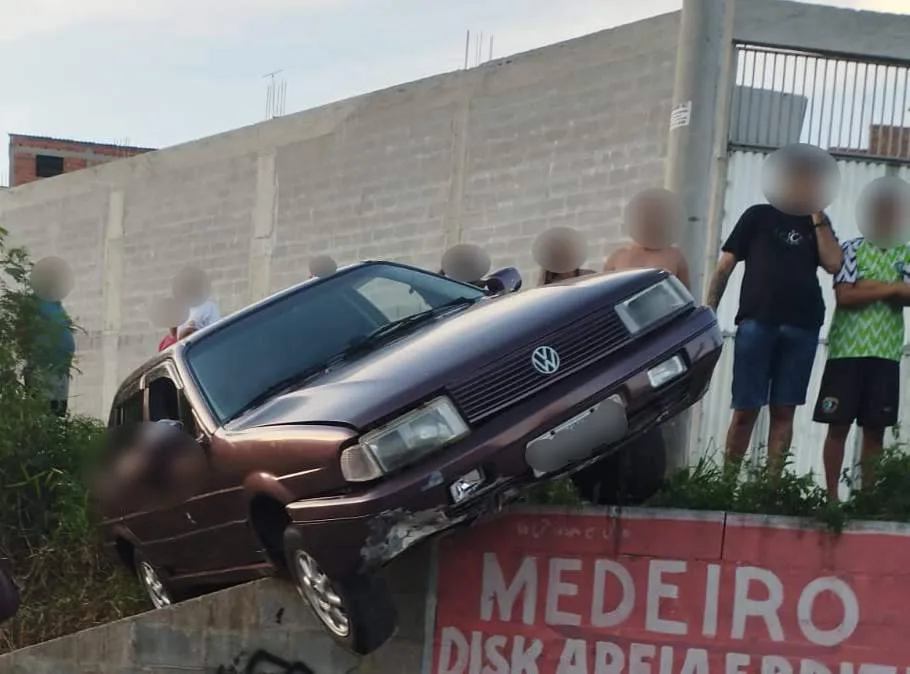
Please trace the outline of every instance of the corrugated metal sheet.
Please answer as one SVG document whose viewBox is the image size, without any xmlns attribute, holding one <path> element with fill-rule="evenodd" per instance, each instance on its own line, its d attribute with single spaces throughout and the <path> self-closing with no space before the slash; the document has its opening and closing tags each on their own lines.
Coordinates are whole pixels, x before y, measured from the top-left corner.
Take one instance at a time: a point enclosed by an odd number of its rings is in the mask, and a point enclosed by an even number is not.
<svg viewBox="0 0 910 674">
<path fill-rule="evenodd" d="M 726 335 L 726 346 L 709 391 L 697 415 L 698 441 L 692 451 L 692 461 L 706 453 L 722 452 L 730 415 L 730 391 L 732 376 L 732 344 L 735 316 L 743 270 L 740 264 L 732 276 L 717 315 Z M 826 428 L 812 421 L 812 406 L 817 395 L 826 355 L 825 338 L 834 304 L 831 276 L 820 270 L 819 276 L 828 310 L 810 387 L 808 403 L 797 412 L 793 443 L 795 468 L 799 473 L 813 472 L 818 476 L 822 475 L 821 451 Z M 731 154 L 728 175 L 728 186 L 724 207 L 723 238 L 729 234 L 741 213 L 751 205 L 764 202 L 761 187 L 761 168 L 765 155 L 761 153 L 736 151 Z M 841 240 L 859 236 L 854 211 L 860 192 L 869 181 L 886 174 L 886 166 L 882 164 L 848 160 L 838 162 L 841 173 L 841 188 L 837 199 L 827 211 Z M 753 456 L 759 455 L 767 437 L 767 416 L 765 411 L 761 417 L 753 439 Z M 901 426 L 910 421 L 910 399 L 904 389 L 901 410 Z M 906 382 L 910 372 L 910 360 L 905 354 L 902 380 Z M 848 453 L 857 446 L 855 431 L 848 442 Z M 904 179 L 910 180 L 910 168 L 904 167 L 899 172 Z"/>
</svg>

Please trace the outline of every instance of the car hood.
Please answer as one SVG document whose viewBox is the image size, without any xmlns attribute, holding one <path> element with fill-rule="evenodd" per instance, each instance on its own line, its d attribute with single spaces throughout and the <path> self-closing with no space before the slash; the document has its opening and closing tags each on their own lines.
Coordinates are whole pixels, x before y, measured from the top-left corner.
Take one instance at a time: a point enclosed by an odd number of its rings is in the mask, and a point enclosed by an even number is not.
<svg viewBox="0 0 910 674">
<path fill-rule="evenodd" d="M 582 277 L 566 282 L 483 300 L 465 310 L 439 318 L 372 352 L 334 368 L 295 391 L 277 396 L 229 424 L 227 430 L 242 430 L 263 426 L 294 424 L 343 424 L 360 430 L 403 411 L 443 390 L 448 384 L 540 335 L 547 334 L 560 325 L 591 312 L 603 304 L 616 302 L 664 278 L 667 274 L 652 269 Z"/>
</svg>

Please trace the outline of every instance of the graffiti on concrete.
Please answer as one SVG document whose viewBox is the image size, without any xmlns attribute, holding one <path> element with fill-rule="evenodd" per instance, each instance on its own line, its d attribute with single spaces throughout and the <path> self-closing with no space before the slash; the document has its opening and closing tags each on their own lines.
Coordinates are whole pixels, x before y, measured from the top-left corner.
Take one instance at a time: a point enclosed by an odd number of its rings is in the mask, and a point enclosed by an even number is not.
<svg viewBox="0 0 910 674">
<path fill-rule="evenodd" d="M 243 668 L 238 666 L 242 659 L 242 655 L 235 659 L 232 665 L 219 667 L 215 674 L 316 674 L 309 666 L 301 661 L 289 662 L 261 648 L 252 654 Z"/>
</svg>

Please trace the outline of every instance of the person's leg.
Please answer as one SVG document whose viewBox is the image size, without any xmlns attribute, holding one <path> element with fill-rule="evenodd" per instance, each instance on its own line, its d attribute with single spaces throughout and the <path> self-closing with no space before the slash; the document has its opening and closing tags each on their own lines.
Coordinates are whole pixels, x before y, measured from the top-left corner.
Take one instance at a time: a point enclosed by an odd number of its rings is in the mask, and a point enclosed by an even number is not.
<svg viewBox="0 0 910 674">
<path fill-rule="evenodd" d="M 843 358 L 827 360 L 816 404 L 813 418 L 816 422 L 829 425 L 823 449 L 823 458 L 827 491 L 831 500 L 838 500 L 838 487 L 843 468 L 846 440 L 853 422 L 857 417 L 864 394 L 863 385 L 864 381 L 862 359 Z"/>
<path fill-rule="evenodd" d="M 789 451 L 792 443 L 793 427 L 793 421 L 795 416 L 796 406 L 772 404 L 769 407 L 769 430 L 767 450 L 767 469 L 772 476 L 779 477 L 782 473 L 787 461 Z"/>
<path fill-rule="evenodd" d="M 750 443 L 756 419 L 762 407 L 766 405 L 768 400 L 771 366 L 776 340 L 776 328 L 752 321 L 743 321 L 738 327 L 735 335 L 732 392 L 732 402 L 733 414 L 726 438 L 726 455 L 728 469 L 737 473 Z"/>
<path fill-rule="evenodd" d="M 841 424 L 839 425 L 829 425 L 823 448 L 823 458 L 826 487 L 830 501 L 838 501 L 838 490 L 845 453 L 846 442 L 851 426 Z"/>
<path fill-rule="evenodd" d="M 796 408 L 804 404 L 818 346 L 818 331 L 786 325 L 779 328 L 779 338 L 772 368 L 770 394 L 770 423 L 768 443 L 768 467 L 775 474 L 780 474 L 783 468 L 792 443 L 793 423 Z"/>
<path fill-rule="evenodd" d="M 863 401 L 858 417 L 858 422 L 862 431 L 861 458 L 861 473 L 863 489 L 874 483 L 876 462 L 880 459 L 883 449 L 885 428 L 898 424 L 898 413 L 900 394 L 900 362 L 878 358 L 865 358 L 863 362 Z"/>
<path fill-rule="evenodd" d="M 861 447 L 861 485 L 864 489 L 874 484 L 876 465 L 883 451 L 883 447 L 885 427 L 879 427 L 863 426 L 861 429 L 862 436 Z"/>
</svg>

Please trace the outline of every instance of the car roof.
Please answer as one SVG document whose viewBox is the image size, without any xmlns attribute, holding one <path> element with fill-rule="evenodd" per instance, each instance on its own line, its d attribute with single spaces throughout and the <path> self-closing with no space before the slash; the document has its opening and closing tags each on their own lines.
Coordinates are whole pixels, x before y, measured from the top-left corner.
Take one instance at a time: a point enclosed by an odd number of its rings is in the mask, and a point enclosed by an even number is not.
<svg viewBox="0 0 910 674">
<path fill-rule="evenodd" d="M 366 260 L 341 267 L 330 276 L 307 279 L 270 295 L 226 316 L 212 324 L 196 332 L 148 359 L 130 373 L 121 383 L 111 405 L 117 405 L 122 399 L 124 392 L 136 384 L 143 375 L 164 361 L 179 356 L 189 346 L 203 337 L 290 295 L 305 287 L 318 285 L 338 276 L 366 266 L 377 265 L 395 266 L 413 270 L 432 275 L 439 275 L 432 271 L 405 263 L 377 260 Z M 476 286 L 465 284 L 445 276 L 448 281 L 461 284 L 476 290 Z"/>
</svg>

